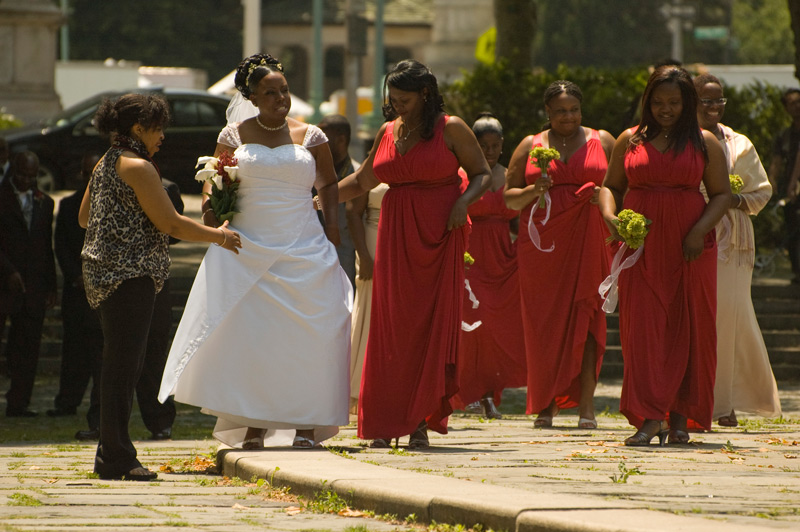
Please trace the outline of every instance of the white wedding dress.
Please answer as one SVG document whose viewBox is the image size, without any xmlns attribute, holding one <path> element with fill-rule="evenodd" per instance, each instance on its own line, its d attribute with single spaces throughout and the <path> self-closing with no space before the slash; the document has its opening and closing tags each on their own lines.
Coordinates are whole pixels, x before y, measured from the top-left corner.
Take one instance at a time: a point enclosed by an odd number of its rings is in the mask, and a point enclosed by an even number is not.
<svg viewBox="0 0 800 532">
<path fill-rule="evenodd" d="M 241 447 L 247 427 L 266 428 L 265 446 L 290 445 L 297 429 L 314 429 L 314 441 L 322 441 L 336 434 L 339 426 L 348 424 L 350 321 L 353 296 L 351 286 L 339 264 L 335 248 L 326 238 L 312 205 L 310 192 L 316 176 L 316 163 L 308 148 L 328 140 L 316 126 L 309 126 L 302 145 L 283 145 L 273 149 L 259 144 L 241 144 L 235 123 L 224 128 L 218 142 L 237 148 L 239 188 L 237 210 L 230 227 L 241 235 L 242 247 L 238 256 L 218 246 L 210 246 L 196 276 L 165 367 L 159 398 L 162 402 L 171 394 L 180 402 L 202 407 L 204 412 L 219 417 L 213 435 L 228 446 Z"/>
</svg>

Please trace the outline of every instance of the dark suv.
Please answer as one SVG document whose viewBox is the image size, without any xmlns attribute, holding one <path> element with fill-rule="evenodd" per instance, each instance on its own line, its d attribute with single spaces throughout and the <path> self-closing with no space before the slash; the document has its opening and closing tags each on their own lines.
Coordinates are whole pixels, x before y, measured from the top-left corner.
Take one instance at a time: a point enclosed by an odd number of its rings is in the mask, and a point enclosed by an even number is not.
<svg viewBox="0 0 800 532">
<path fill-rule="evenodd" d="M 12 152 L 27 150 L 37 153 L 40 159 L 39 187 L 44 190 L 73 188 L 79 172 L 82 154 L 87 151 L 104 152 L 108 146 L 108 139 L 99 135 L 92 122 L 95 113 L 103 98 L 113 98 L 131 91 L 101 93 L 68 108 L 36 126 L 4 130 L 0 130 L 0 134 L 6 138 Z M 214 154 L 218 133 L 226 124 L 225 112 L 230 99 L 198 90 L 161 88 L 146 90 L 164 95 L 169 103 L 171 114 L 171 121 L 165 132 L 165 138 L 159 150 L 154 157 L 163 177 L 176 182 L 184 193 L 199 193 L 202 185 L 194 180 L 197 157 Z M 132 91 L 144 92 L 141 88 Z"/>
</svg>

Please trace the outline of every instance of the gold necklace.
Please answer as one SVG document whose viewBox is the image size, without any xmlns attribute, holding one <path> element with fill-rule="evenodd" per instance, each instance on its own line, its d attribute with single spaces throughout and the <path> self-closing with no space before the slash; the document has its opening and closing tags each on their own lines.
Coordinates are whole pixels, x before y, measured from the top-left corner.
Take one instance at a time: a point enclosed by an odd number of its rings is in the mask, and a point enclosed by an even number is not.
<svg viewBox="0 0 800 532">
<path fill-rule="evenodd" d="M 258 125 L 262 128 L 268 131 L 277 131 L 281 129 L 282 129 L 288 125 L 288 122 L 285 118 L 284 121 L 280 126 L 274 127 L 270 127 L 263 124 L 260 120 L 258 115 L 255 116 Z"/>
<path fill-rule="evenodd" d="M 562 140 L 562 148 L 566 148 L 568 139 L 569 140 L 571 140 L 577 136 L 580 130 L 581 132 L 582 128 L 583 127 L 579 127 L 571 136 L 567 137 L 563 137 L 555 132 L 551 127 L 550 132 L 550 133 L 556 137 L 556 139 L 561 138 Z"/>
<path fill-rule="evenodd" d="M 404 143 L 410 136 L 413 132 L 421 126 L 423 122 L 421 120 L 418 125 L 413 128 L 409 129 L 405 121 L 404 120 L 403 125 L 405 125 L 408 130 L 406 134 L 402 137 L 401 136 L 400 138 L 398 134 L 398 139 L 396 142 L 396 144 Z"/>
</svg>

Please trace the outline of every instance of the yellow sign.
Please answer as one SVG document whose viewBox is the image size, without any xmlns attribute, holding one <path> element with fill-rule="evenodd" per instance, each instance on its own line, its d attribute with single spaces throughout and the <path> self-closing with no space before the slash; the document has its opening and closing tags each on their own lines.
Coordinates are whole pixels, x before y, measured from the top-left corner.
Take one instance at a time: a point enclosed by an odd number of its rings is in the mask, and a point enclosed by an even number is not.
<svg viewBox="0 0 800 532">
<path fill-rule="evenodd" d="M 476 43 L 475 58 L 479 61 L 486 64 L 492 64 L 495 60 L 495 51 L 497 35 L 496 27 L 491 27 L 479 36 Z"/>
</svg>

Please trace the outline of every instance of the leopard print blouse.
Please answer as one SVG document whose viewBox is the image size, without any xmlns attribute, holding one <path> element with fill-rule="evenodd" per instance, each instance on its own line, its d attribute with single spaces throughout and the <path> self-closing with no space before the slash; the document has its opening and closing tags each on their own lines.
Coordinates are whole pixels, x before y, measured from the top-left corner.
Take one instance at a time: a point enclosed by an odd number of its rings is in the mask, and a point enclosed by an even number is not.
<svg viewBox="0 0 800 532">
<path fill-rule="evenodd" d="M 93 173 L 90 183 L 90 203 L 89 220 L 82 253 L 83 274 L 87 297 L 91 307 L 96 308 L 115 291 L 123 281 L 134 278 L 148 276 L 153 279 L 157 294 L 168 277 L 170 261 L 168 247 L 168 235 L 159 231 L 143 211 L 132 188 L 121 179 L 116 170 L 116 163 L 124 149 L 119 147 L 112 147 L 106 153 Z"/>
</svg>

